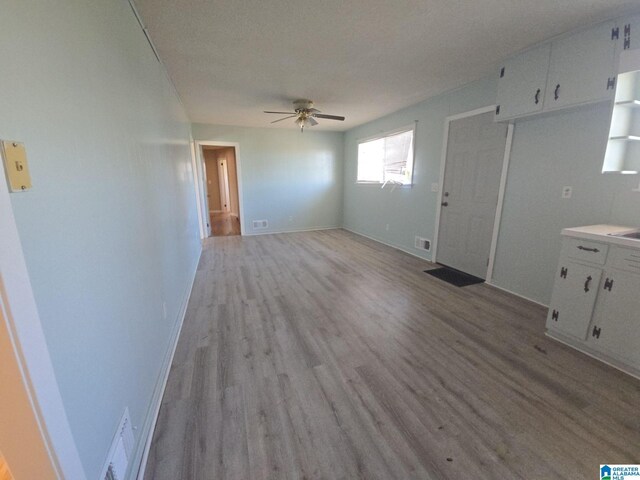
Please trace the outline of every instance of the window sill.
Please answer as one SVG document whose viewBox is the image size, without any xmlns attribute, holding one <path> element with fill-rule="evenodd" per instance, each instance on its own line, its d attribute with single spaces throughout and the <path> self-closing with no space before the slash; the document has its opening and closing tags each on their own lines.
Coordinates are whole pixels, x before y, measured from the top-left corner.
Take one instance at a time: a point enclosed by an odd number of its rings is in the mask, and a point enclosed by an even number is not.
<svg viewBox="0 0 640 480">
<path fill-rule="evenodd" d="M 355 185 L 368 185 L 381 187 L 385 183 L 381 182 L 373 182 L 357 181 L 356 180 Z M 388 183 L 385 188 L 387 187 L 406 188 L 411 188 L 415 185 L 413 184 L 398 184 Z"/>
</svg>

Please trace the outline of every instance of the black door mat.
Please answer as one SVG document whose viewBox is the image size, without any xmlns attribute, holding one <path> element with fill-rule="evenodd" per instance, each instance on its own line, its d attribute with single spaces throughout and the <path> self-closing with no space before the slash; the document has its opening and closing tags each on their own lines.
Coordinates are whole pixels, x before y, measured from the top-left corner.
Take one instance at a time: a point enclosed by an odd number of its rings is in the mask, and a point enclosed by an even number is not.
<svg viewBox="0 0 640 480">
<path fill-rule="evenodd" d="M 458 287 L 463 287 L 484 282 L 484 279 L 460 271 L 447 267 L 443 267 L 430 270 L 425 270 L 425 272 L 439 279 Z"/>
</svg>

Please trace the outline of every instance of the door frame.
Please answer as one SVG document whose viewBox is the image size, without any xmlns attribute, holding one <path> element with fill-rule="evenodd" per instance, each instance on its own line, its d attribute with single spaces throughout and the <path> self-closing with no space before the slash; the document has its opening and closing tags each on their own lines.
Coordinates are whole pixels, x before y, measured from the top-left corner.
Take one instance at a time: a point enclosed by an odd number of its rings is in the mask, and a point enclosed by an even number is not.
<svg viewBox="0 0 640 480">
<path fill-rule="evenodd" d="M 492 283 L 493 273 L 502 213 L 513 138 L 514 128 L 514 124 L 510 122 L 507 128 L 507 134 L 503 158 L 503 160 L 496 211 L 494 219 L 492 238 L 489 256 L 489 263 L 485 280 L 485 283 Z M 438 196 L 432 254 L 432 262 L 437 263 L 437 251 L 442 209 L 442 194 L 444 186 L 448 148 L 448 143 L 450 124 L 454 121 L 491 112 L 495 112 L 496 105 L 488 106 L 446 117 L 441 157 Z"/>
<path fill-rule="evenodd" d="M 36 423 L 39 433 L 39 441 L 48 453 L 49 465 L 40 465 L 55 478 L 86 479 L 85 474 L 66 413 L 46 342 L 29 276 L 6 182 L 0 177 L 0 319 L 3 323 L 12 346 L 12 354 L 21 375 L 8 388 L 23 388 L 26 393 L 29 405 L 23 405 L 30 415 L 23 420 Z M 12 471 L 18 470 L 12 463 L 10 452 L 2 451 Z M 19 446 L 25 452 L 29 451 L 29 444 Z"/>
<path fill-rule="evenodd" d="M 213 146 L 234 147 L 235 151 L 236 173 L 238 196 L 238 200 L 239 218 L 241 230 L 240 235 L 244 235 L 245 229 L 245 212 L 243 200 L 243 193 L 242 172 L 240 156 L 240 144 L 236 142 L 212 141 L 195 141 L 197 161 L 198 167 L 195 172 L 198 177 L 199 193 L 200 198 L 198 200 L 203 205 L 207 207 L 201 212 L 200 223 L 206 227 L 208 220 L 204 215 L 208 215 L 208 206 L 206 202 L 206 179 L 203 150 L 202 146 Z M 210 236 L 210 228 L 208 232 L 208 236 Z"/>
</svg>

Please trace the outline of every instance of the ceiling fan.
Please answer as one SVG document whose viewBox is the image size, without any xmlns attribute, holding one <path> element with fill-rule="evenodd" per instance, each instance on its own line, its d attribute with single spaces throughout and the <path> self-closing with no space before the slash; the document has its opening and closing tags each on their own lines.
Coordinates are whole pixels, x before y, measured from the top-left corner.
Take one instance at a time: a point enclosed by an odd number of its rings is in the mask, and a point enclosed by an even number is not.
<svg viewBox="0 0 640 480">
<path fill-rule="evenodd" d="M 306 125 L 313 126 L 318 124 L 316 118 L 321 119 L 325 119 L 342 121 L 346 120 L 344 116 L 329 115 L 320 113 L 320 110 L 316 109 L 312 101 L 303 99 L 293 101 L 294 112 L 282 112 L 266 111 L 263 113 L 272 114 L 276 114 L 289 115 L 270 123 L 275 123 L 292 118 L 296 118 L 295 122 L 300 128 L 302 133 Z"/>
</svg>

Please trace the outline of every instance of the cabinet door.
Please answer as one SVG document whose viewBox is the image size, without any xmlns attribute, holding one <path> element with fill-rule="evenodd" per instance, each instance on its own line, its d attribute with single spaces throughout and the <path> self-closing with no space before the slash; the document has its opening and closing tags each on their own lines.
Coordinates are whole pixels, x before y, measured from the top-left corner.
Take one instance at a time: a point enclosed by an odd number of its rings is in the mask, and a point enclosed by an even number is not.
<svg viewBox="0 0 640 480">
<path fill-rule="evenodd" d="M 594 102 L 613 98 L 614 87 L 608 80 L 615 77 L 615 60 L 616 40 L 612 38 L 612 30 L 615 26 L 615 22 L 608 22 L 552 42 L 550 66 L 544 106 L 545 111 L 558 109 L 568 106 Z"/>
<path fill-rule="evenodd" d="M 598 300 L 594 314 L 593 325 L 589 334 L 588 342 L 592 347 L 633 366 L 640 367 L 640 275 L 614 270 L 606 272 L 605 280 L 602 284 Z"/>
<path fill-rule="evenodd" d="M 581 340 L 586 340 L 602 274 L 602 270 L 596 267 L 585 266 L 577 263 L 561 261 L 558 269 L 547 320 L 547 329 L 556 330 Z"/>
<path fill-rule="evenodd" d="M 550 43 L 532 49 L 507 60 L 500 69 L 499 74 L 497 101 L 498 106 L 495 117 L 497 121 L 505 120 L 541 111 L 543 106 L 551 47 Z"/>
</svg>

